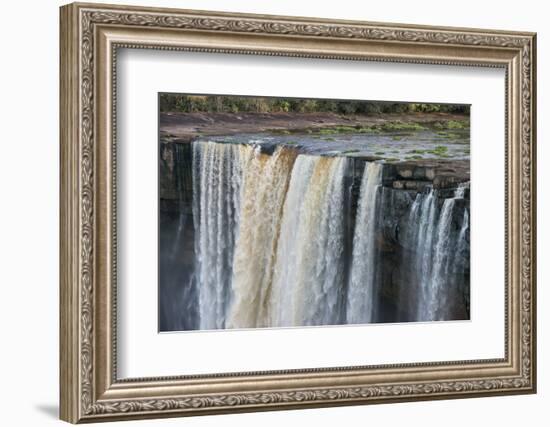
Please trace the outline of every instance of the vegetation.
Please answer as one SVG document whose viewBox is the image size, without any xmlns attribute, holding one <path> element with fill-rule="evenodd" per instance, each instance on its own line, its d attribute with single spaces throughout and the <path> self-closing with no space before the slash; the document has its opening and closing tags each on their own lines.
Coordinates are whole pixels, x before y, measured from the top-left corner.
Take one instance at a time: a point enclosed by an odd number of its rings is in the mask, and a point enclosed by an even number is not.
<svg viewBox="0 0 550 427">
<path fill-rule="evenodd" d="M 442 130 L 459 129 L 464 129 L 469 128 L 470 124 L 469 120 L 449 120 L 447 121 L 438 121 L 433 124 L 434 129 L 441 130 L 441 132 L 437 132 L 443 136 L 445 136 L 448 134 Z"/>
<path fill-rule="evenodd" d="M 415 122 L 406 123 L 398 121 L 394 122 L 390 122 L 382 124 L 382 129 L 385 131 L 417 131 L 424 130 L 427 128 L 420 124 Z"/>
<path fill-rule="evenodd" d="M 448 151 L 448 147 L 439 145 L 432 149 L 414 149 L 407 152 L 412 155 L 407 157 L 409 159 L 415 159 L 422 158 L 422 154 L 431 154 L 440 157 L 444 158 L 449 157 Z"/>
<path fill-rule="evenodd" d="M 429 150 L 430 153 L 438 155 L 443 155 L 447 154 L 448 150 L 448 147 L 440 145 L 438 146 L 436 146 L 433 150 Z"/>
<path fill-rule="evenodd" d="M 447 129 L 463 129 L 467 127 L 469 127 L 469 122 L 463 121 L 462 121 L 451 120 L 446 122 Z"/>
<path fill-rule="evenodd" d="M 159 98 L 160 112 L 208 112 L 231 113 L 249 112 L 258 113 L 281 112 L 298 112 L 302 113 L 329 112 L 340 114 L 371 114 L 429 112 L 440 112 L 468 114 L 470 107 L 466 105 L 436 104 L 406 103 L 377 102 L 349 100 L 311 99 L 229 96 L 209 95 L 193 95 L 161 94 Z M 441 124 L 450 129 L 459 129 L 463 122 L 457 121 L 452 125 L 460 127 L 448 127 L 449 125 Z"/>
</svg>

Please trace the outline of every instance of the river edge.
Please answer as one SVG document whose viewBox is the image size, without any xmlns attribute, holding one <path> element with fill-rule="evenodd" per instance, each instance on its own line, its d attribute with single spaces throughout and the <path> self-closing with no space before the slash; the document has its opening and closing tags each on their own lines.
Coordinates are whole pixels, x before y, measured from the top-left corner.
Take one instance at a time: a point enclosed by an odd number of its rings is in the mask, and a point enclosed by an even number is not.
<svg viewBox="0 0 550 427">
<path fill-rule="evenodd" d="M 386 126 L 396 128 L 405 127 L 404 131 L 414 129 L 415 125 L 433 127 L 444 130 L 453 128 L 448 124 L 457 124 L 469 127 L 469 116 L 461 114 L 439 113 L 376 114 L 372 115 L 351 114 L 347 115 L 332 113 L 286 113 L 282 112 L 272 113 L 198 113 L 161 112 L 159 116 L 159 134 L 161 142 L 170 142 L 177 139 L 179 143 L 190 142 L 198 137 L 231 135 L 246 133 L 277 132 L 286 132 L 295 133 L 317 131 L 338 127 L 342 130 L 352 127 L 365 130 Z"/>
<path fill-rule="evenodd" d="M 461 114 L 439 113 L 411 113 L 403 114 L 345 115 L 333 113 L 161 113 L 159 118 L 160 136 L 160 188 L 161 198 L 172 199 L 177 197 L 175 180 L 177 175 L 190 176 L 191 158 L 190 143 L 196 139 L 212 136 L 229 136 L 237 134 L 253 134 L 265 132 L 298 134 L 323 132 L 338 133 L 355 132 L 368 134 L 372 132 L 413 132 L 419 128 L 426 128 L 452 133 L 457 128 L 463 130 L 469 128 L 469 116 Z M 430 159 L 406 160 L 392 163 L 383 157 L 373 156 L 353 157 L 358 166 L 369 161 L 383 161 L 387 164 L 384 169 L 384 186 L 404 190 L 420 192 L 431 186 L 442 189 L 455 188 L 459 184 L 470 180 L 470 160 Z M 175 174 L 177 158 L 186 165 L 179 174 Z M 182 154 L 176 155 L 176 145 L 181 146 Z"/>
</svg>

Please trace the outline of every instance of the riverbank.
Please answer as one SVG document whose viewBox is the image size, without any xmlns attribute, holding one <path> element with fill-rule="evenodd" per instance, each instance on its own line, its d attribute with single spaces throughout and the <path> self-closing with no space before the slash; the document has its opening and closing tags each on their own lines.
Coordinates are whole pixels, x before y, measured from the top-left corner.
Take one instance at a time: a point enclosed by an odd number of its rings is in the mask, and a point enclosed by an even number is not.
<svg viewBox="0 0 550 427">
<path fill-rule="evenodd" d="M 166 142 L 177 139 L 181 142 L 190 141 L 201 136 L 215 136 L 267 132 L 296 133 L 325 132 L 329 134 L 351 132 L 362 132 L 366 133 L 377 130 L 396 131 L 413 131 L 427 127 L 442 131 L 449 131 L 469 127 L 469 116 L 460 114 L 435 113 L 382 114 L 378 115 L 357 114 L 345 115 L 327 112 L 311 113 L 286 113 L 282 112 L 272 113 L 184 113 L 170 112 L 160 114 L 159 120 L 161 141 Z"/>
<path fill-rule="evenodd" d="M 270 154 L 280 145 L 303 154 L 335 156 L 345 156 L 353 162 L 354 168 L 361 175 L 365 162 L 384 161 L 383 187 L 420 193 L 427 188 L 453 190 L 460 184 L 470 180 L 470 162 L 469 117 L 465 115 L 444 113 L 395 114 L 373 115 L 341 115 L 333 113 L 279 113 L 161 113 L 160 122 L 161 132 L 160 165 L 161 198 L 177 200 L 176 184 L 185 176 L 187 181 L 191 182 L 191 151 L 189 142 L 196 140 L 242 144 L 252 141 L 261 147 L 262 152 Z"/>
</svg>

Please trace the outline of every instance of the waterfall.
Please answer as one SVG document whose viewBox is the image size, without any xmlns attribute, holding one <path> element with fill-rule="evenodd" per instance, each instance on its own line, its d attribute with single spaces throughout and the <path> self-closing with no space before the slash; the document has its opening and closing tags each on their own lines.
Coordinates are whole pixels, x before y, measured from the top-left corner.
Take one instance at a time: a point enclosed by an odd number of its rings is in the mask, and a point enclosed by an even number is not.
<svg viewBox="0 0 550 427">
<path fill-rule="evenodd" d="M 297 236 L 301 221 L 307 214 L 304 207 L 304 196 L 308 188 L 315 165 L 315 157 L 311 156 L 300 155 L 297 159 L 292 173 L 287 196 L 285 201 L 275 268 L 272 292 L 272 301 L 269 308 L 272 324 L 278 326 L 292 326 L 297 320 L 300 308 L 294 295 L 294 285 L 298 277 L 297 261 L 299 246 Z"/>
<path fill-rule="evenodd" d="M 275 259 L 283 206 L 292 169 L 296 156 L 296 151 L 279 146 L 272 155 L 262 154 L 258 149 L 250 150 L 243 165 L 242 200 L 240 211 L 240 231 L 236 242 L 231 291 L 231 303 L 227 317 L 227 328 L 243 328 L 267 326 L 267 306 L 270 294 L 273 267 Z"/>
<path fill-rule="evenodd" d="M 433 258 L 433 240 L 437 225 L 437 218 L 438 203 L 437 193 L 432 189 L 424 198 L 420 207 L 416 222 L 412 222 L 412 229 L 417 223 L 416 248 L 415 254 L 416 260 L 416 267 L 417 279 L 420 284 L 419 301 L 417 305 L 417 320 L 427 320 L 430 318 L 433 308 L 428 305 L 431 293 L 431 282 L 427 279 L 430 277 Z"/>
<path fill-rule="evenodd" d="M 414 248 L 413 256 L 406 259 L 411 265 L 409 272 L 411 279 L 411 287 L 416 291 L 410 293 L 417 294 L 413 304 L 416 313 L 413 320 L 424 321 L 445 320 L 451 316 L 450 294 L 455 291 L 453 274 L 459 274 L 462 268 L 463 260 L 456 254 L 463 254 L 469 251 L 466 235 L 469 231 L 469 212 L 465 208 L 459 233 L 453 228 L 453 216 L 457 200 L 463 199 L 468 184 L 458 186 L 452 198 L 444 198 L 441 208 L 439 206 L 440 195 L 438 190 L 431 189 L 425 194 L 418 194 L 410 209 L 409 220 L 409 233 L 407 237 L 410 247 Z"/>
<path fill-rule="evenodd" d="M 458 237 L 456 247 L 456 253 L 457 261 L 453 264 L 452 272 L 458 283 L 460 281 L 461 277 L 465 275 L 467 271 L 467 265 L 469 269 L 470 244 L 469 239 L 470 226 L 469 221 L 469 213 L 468 209 L 464 209 L 464 213 L 462 219 L 462 223 Z"/>
<path fill-rule="evenodd" d="M 376 249 L 377 207 L 378 194 L 381 186 L 382 170 L 382 164 L 372 162 L 366 164 L 361 184 L 359 203 L 356 219 L 356 224 L 353 241 L 353 249 L 350 281 L 347 294 L 347 304 L 346 315 L 347 323 L 368 323 L 374 321 L 375 309 L 374 305 L 375 297 Z"/>
<path fill-rule="evenodd" d="M 449 258 L 455 255 L 451 251 L 452 247 L 451 232 L 451 223 L 455 198 L 445 199 L 439 217 L 435 245 L 433 250 L 430 280 L 425 282 L 430 285 L 426 296 L 427 300 L 424 305 L 426 308 L 426 317 L 422 320 L 442 320 L 442 314 L 445 310 L 445 287 L 448 283 L 447 270 L 449 262 Z"/>
<path fill-rule="evenodd" d="M 185 323 L 204 329 L 272 327 L 369 323 L 380 321 L 388 313 L 398 313 L 400 319 L 422 321 L 451 319 L 457 312 L 455 300 L 470 301 L 462 286 L 469 271 L 469 210 L 465 200 L 468 184 L 460 185 L 449 198 L 449 191 L 430 188 L 411 199 L 410 193 L 382 186 L 383 163 L 367 162 L 361 177 L 354 178 L 355 159 L 299 154 L 295 147 L 277 146 L 272 154 L 263 153 L 260 145 L 196 141 L 192 145 L 193 212 L 195 261 L 193 294 L 198 311 L 195 321 Z M 393 273 L 398 268 L 401 285 L 393 284 Z M 180 231 L 175 229 L 177 243 L 183 239 Z M 407 287 L 402 288 L 404 274 Z"/>
<path fill-rule="evenodd" d="M 233 268 L 234 243 L 238 228 L 238 208 L 240 204 L 241 164 L 248 148 L 239 145 L 208 142 L 194 142 L 193 147 L 193 213 L 195 225 L 195 247 L 196 261 L 195 274 L 199 292 L 200 329 L 224 328 L 226 312 Z"/>
<path fill-rule="evenodd" d="M 344 206 L 345 190 L 344 179 L 349 167 L 349 161 L 344 158 L 320 157 L 301 155 L 297 158 L 292 174 L 285 204 L 275 267 L 270 309 L 270 325 L 278 326 L 317 325 L 342 323 L 341 309 L 343 296 L 342 287 L 344 267 Z"/>
</svg>

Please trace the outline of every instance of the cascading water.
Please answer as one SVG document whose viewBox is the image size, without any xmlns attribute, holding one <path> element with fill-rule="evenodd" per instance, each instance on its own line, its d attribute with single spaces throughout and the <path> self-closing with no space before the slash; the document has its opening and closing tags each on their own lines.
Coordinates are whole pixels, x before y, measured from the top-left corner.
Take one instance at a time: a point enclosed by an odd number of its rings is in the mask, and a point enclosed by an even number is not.
<svg viewBox="0 0 550 427">
<path fill-rule="evenodd" d="M 430 190 L 421 200 L 420 208 L 418 209 L 416 217 L 410 219 L 410 224 L 418 224 L 414 238 L 416 248 L 415 252 L 416 266 L 415 271 L 420 288 L 417 294 L 418 298 L 416 306 L 416 320 L 426 320 L 430 319 L 433 308 L 428 306 L 426 302 L 430 300 L 431 283 L 426 278 L 430 277 L 433 253 L 433 240 L 437 222 L 437 195 L 434 190 Z"/>
<path fill-rule="evenodd" d="M 430 285 L 426 292 L 427 300 L 424 305 L 428 311 L 425 320 L 440 320 L 444 317 L 442 315 L 446 306 L 444 285 L 445 286 L 447 282 L 446 270 L 448 265 L 449 258 L 454 255 L 451 251 L 452 247 L 451 230 L 451 224 L 454 205 L 454 198 L 444 200 L 439 217 L 436 236 L 435 245 L 433 249 L 433 258 L 431 266 L 431 274 L 429 279 L 426 283 Z"/>
<path fill-rule="evenodd" d="M 418 194 L 410 209 L 409 224 L 418 224 L 418 226 L 409 228 L 408 242 L 411 247 L 415 248 L 412 256 L 407 259 L 411 266 L 409 270 L 412 288 L 416 284 L 415 298 L 412 303 L 415 314 L 413 320 L 424 321 L 444 320 L 452 317 L 452 306 L 449 302 L 449 295 L 453 292 L 454 279 L 453 274 L 460 274 L 464 268 L 464 254 L 469 251 L 468 237 L 469 231 L 469 214 L 465 207 L 458 233 L 453 227 L 453 216 L 457 200 L 463 200 L 467 185 L 457 187 L 452 198 L 444 198 L 440 207 L 439 190 L 430 189 L 426 194 Z M 462 253 L 462 258 L 456 255 Z"/>
<path fill-rule="evenodd" d="M 241 178 L 241 168 L 247 149 L 238 145 L 209 142 L 194 142 L 193 147 L 193 213 L 195 225 L 195 251 L 196 259 L 195 278 L 198 284 L 200 325 L 200 329 L 209 329 L 224 328 L 233 268 L 234 244 L 238 229 L 238 211 L 240 204 Z"/>
<path fill-rule="evenodd" d="M 295 297 L 294 288 L 298 275 L 297 263 L 299 247 L 297 237 L 300 226 L 300 218 L 305 218 L 304 197 L 308 188 L 315 165 L 315 157 L 311 156 L 300 155 L 296 160 L 293 170 L 284 207 L 275 267 L 272 291 L 272 299 L 269 309 L 269 315 L 273 326 L 289 326 L 295 323 L 299 315 L 300 307 Z"/>
<path fill-rule="evenodd" d="M 267 310 L 282 213 L 287 188 L 296 155 L 295 151 L 281 147 L 276 149 L 273 155 L 261 154 L 260 150 L 248 147 L 248 152 L 243 166 L 242 199 L 240 210 L 240 231 L 237 238 L 233 263 L 233 273 L 231 289 L 231 302 L 227 315 L 227 328 L 243 328 L 267 326 Z"/>
<path fill-rule="evenodd" d="M 343 255 L 344 247 L 344 214 L 345 176 L 349 167 L 349 161 L 344 158 L 324 157 L 300 155 L 294 167 L 284 208 L 270 306 L 270 325 L 279 326 L 316 325 L 341 323 L 342 315 L 342 294 L 344 263 Z"/>
<path fill-rule="evenodd" d="M 376 254 L 375 239 L 378 215 L 377 206 L 378 194 L 381 186 L 382 170 L 382 164 L 372 162 L 366 164 L 362 180 L 358 210 L 356 216 L 356 223 L 353 241 L 353 250 L 350 280 L 347 295 L 347 306 L 346 315 L 347 323 L 368 323 L 374 321 L 376 292 L 375 282 L 376 266 Z"/>
<path fill-rule="evenodd" d="M 193 144 L 193 216 L 195 232 L 195 281 L 198 297 L 200 329 L 271 327 L 367 323 L 383 321 L 379 312 L 383 297 L 391 300 L 394 268 L 406 273 L 409 286 L 398 291 L 396 312 L 401 313 L 399 318 L 408 321 L 446 320 L 455 317 L 454 300 L 469 268 L 469 211 L 464 201 L 466 186 L 459 186 L 451 197 L 442 190 L 431 189 L 408 197 L 405 214 L 391 219 L 394 199 L 399 190 L 384 187 L 382 181 L 383 163 L 367 162 L 361 177 L 354 180 L 355 160 L 343 157 L 300 154 L 290 146 L 277 146 L 271 154 L 263 153 L 260 146 L 195 140 Z M 383 253 L 385 234 L 391 222 L 393 244 L 403 247 L 405 252 L 391 254 L 391 268 L 387 269 L 387 253 Z M 359 194 L 352 191 L 358 186 Z"/>
</svg>

